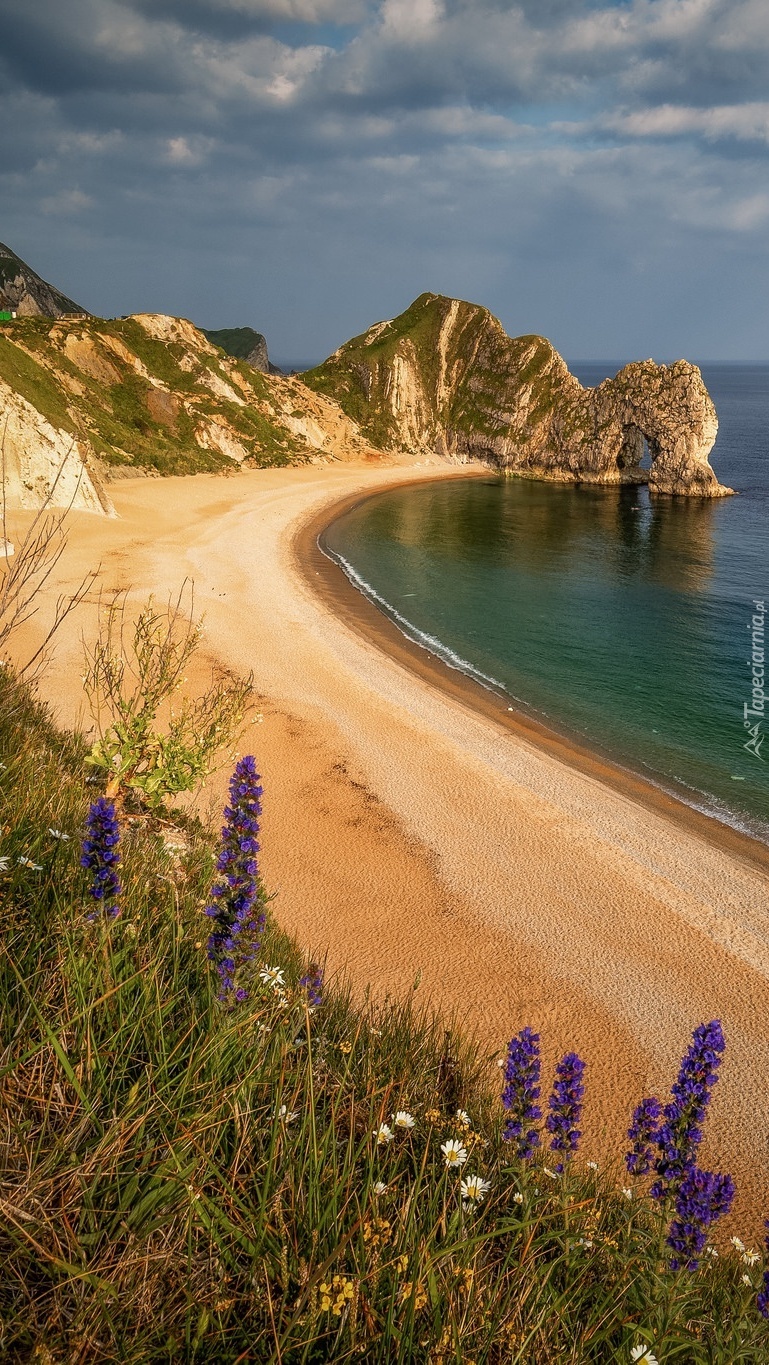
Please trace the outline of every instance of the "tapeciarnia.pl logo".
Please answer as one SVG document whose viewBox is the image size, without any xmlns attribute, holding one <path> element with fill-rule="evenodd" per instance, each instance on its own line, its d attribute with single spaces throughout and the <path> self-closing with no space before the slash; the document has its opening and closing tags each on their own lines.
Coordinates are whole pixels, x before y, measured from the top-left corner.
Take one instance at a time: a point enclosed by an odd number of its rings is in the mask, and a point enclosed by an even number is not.
<svg viewBox="0 0 769 1365">
<path fill-rule="evenodd" d="M 765 737 L 762 726 L 766 713 L 765 672 L 765 604 L 763 600 L 753 599 L 754 612 L 747 627 L 751 635 L 751 656 L 747 663 L 751 671 L 751 702 L 743 704 L 744 727 L 749 733 L 749 737 L 742 747 L 764 762 L 761 749 Z"/>
</svg>

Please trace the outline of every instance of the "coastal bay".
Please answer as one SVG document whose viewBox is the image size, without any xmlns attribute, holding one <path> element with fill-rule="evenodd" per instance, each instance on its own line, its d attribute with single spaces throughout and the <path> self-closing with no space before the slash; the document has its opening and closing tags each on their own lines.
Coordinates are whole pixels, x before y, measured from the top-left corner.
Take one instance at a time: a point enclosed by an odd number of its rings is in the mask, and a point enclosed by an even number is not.
<svg viewBox="0 0 769 1365">
<path fill-rule="evenodd" d="M 542 1032 L 545 1061 L 574 1046 L 589 1063 L 585 1129 L 591 1156 L 619 1150 L 631 1107 L 644 1092 L 668 1090 L 686 1037 L 701 1019 L 722 1017 L 729 1047 L 708 1126 L 705 1161 L 733 1171 L 739 1190 L 735 1227 L 757 1226 L 769 1196 L 762 1170 L 769 1110 L 764 1091 L 769 997 L 768 871 L 761 847 L 617 772 L 509 713 L 488 693 L 492 716 L 459 675 L 438 674 L 424 652 L 420 669 L 403 638 L 386 637 L 388 623 L 325 561 L 330 578 L 317 558 L 316 535 L 343 502 L 407 480 L 458 475 L 451 467 L 347 465 L 247 472 L 228 480 L 208 475 L 159 482 L 125 480 L 113 493 L 120 519 L 106 522 L 75 512 L 62 573 L 68 583 L 100 561 L 102 588 L 126 587 L 137 600 L 174 593 L 186 575 L 194 579 L 210 657 L 242 670 L 253 668 L 264 719 L 242 745 L 256 754 L 265 785 L 263 868 L 279 923 L 362 990 L 402 995 L 421 977 L 417 997 L 457 1016 L 476 1031 L 491 1059 L 525 1022 Z M 79 637 L 92 631 L 97 604 L 92 600 L 72 622 L 43 685 L 63 722 L 79 720 Z M 215 824 L 225 785 L 224 775 L 203 794 Z"/>
</svg>

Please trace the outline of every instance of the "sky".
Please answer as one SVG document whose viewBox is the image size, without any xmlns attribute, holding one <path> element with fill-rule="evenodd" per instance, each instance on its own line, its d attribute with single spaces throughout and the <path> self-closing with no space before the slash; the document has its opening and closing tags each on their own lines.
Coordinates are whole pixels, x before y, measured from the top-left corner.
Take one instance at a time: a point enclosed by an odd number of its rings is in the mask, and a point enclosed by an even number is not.
<svg viewBox="0 0 769 1365">
<path fill-rule="evenodd" d="M 207 327 L 251 325 L 264 333 L 276 359 L 316 361 L 378 320 L 396 315 L 425 289 L 489 306 L 511 335 L 541 332 L 568 358 L 769 360 L 769 4 L 763 0 L 348 0 L 0 0 L 0 239 L 89 311 L 108 316 L 143 311 L 179 314 Z"/>
</svg>

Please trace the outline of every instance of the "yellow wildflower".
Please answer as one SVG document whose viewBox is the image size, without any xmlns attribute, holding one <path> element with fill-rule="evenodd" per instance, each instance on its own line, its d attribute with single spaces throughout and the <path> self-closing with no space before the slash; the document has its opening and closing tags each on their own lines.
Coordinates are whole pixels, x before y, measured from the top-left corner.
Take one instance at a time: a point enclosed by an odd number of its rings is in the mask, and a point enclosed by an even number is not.
<svg viewBox="0 0 769 1365">
<path fill-rule="evenodd" d="M 331 1283 L 325 1282 L 320 1284 L 320 1305 L 321 1311 L 331 1311 L 333 1315 L 340 1316 L 354 1296 L 354 1286 L 352 1280 L 338 1274 L 333 1276 Z"/>
</svg>

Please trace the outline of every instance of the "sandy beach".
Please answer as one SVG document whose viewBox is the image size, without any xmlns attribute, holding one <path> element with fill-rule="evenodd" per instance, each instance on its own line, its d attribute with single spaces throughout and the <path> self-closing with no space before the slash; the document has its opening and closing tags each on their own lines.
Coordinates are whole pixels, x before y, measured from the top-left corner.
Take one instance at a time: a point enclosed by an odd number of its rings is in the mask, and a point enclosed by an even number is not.
<svg viewBox="0 0 769 1365">
<path fill-rule="evenodd" d="M 164 599 L 192 578 L 209 657 L 254 674 L 263 720 L 244 739 L 243 748 L 256 754 L 265 785 L 262 867 L 279 923 L 361 990 L 402 994 L 419 978 L 418 997 L 464 1019 L 492 1057 L 524 1023 L 541 1031 L 546 1066 L 572 1047 L 588 1062 L 585 1155 L 619 1154 L 632 1105 L 645 1093 L 666 1093 L 694 1025 L 721 1017 L 729 1046 L 707 1129 L 703 1163 L 732 1172 L 739 1188 L 734 1227 L 755 1238 L 769 1206 L 766 1160 L 769 1137 L 769 858 L 766 851 L 519 717 L 407 644 L 317 552 L 316 535 L 338 505 L 404 479 L 458 475 L 447 467 L 335 465 L 179 479 L 126 481 L 112 486 L 118 519 L 72 513 L 69 545 L 52 596 L 100 562 L 100 585 Z M 95 593 L 66 626 L 41 688 L 63 723 L 83 722 L 80 637 L 94 633 Z M 221 773 L 203 796 L 218 805 L 227 782 Z"/>
</svg>

